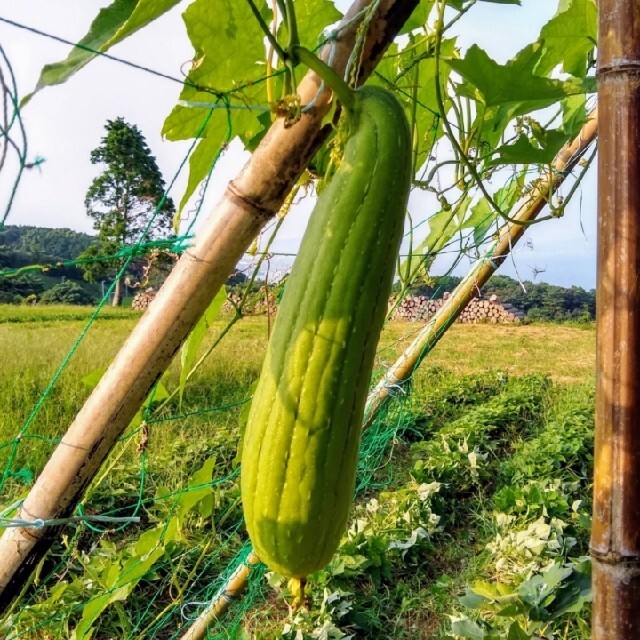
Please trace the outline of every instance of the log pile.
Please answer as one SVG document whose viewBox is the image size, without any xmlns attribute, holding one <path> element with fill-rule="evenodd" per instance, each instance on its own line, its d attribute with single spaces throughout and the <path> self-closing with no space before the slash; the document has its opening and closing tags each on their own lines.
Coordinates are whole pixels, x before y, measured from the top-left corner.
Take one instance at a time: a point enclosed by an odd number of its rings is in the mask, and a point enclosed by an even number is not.
<svg viewBox="0 0 640 640">
<path fill-rule="evenodd" d="M 524 319 L 525 313 L 508 303 L 501 303 L 495 294 L 486 299 L 481 297 L 473 298 L 460 315 L 457 321 L 466 324 L 491 323 L 495 324 L 518 323 Z M 396 319 L 415 321 L 428 320 L 438 311 L 449 297 L 450 293 L 445 293 L 443 299 L 430 299 L 425 296 L 408 296 L 396 309 L 392 317 Z"/>
<path fill-rule="evenodd" d="M 267 311 L 267 302 L 263 294 L 259 297 L 252 296 L 250 300 L 245 303 L 243 307 L 243 315 L 266 315 Z M 227 302 L 223 303 L 222 311 L 233 312 L 238 305 L 242 302 L 242 296 L 229 291 Z M 270 295 L 268 309 L 269 315 L 274 316 L 277 311 L 277 299 L 275 295 Z"/>
<path fill-rule="evenodd" d="M 144 291 L 137 293 L 134 297 L 132 301 L 131 308 L 139 310 L 146 310 L 150 303 L 156 296 L 156 292 L 153 288 L 149 288 Z"/>
<path fill-rule="evenodd" d="M 265 315 L 267 312 L 267 303 L 264 296 L 253 296 L 250 302 L 244 304 L 243 311 L 243 315 Z M 138 293 L 132 300 L 132 308 L 144 311 L 155 297 L 157 292 L 152 288 L 149 288 L 144 291 Z M 228 292 L 228 299 L 223 305 L 223 310 L 227 312 L 233 312 L 238 305 L 242 302 L 242 297 L 232 292 Z M 275 295 L 269 295 L 269 314 L 273 316 L 277 310 L 277 300 Z"/>
<path fill-rule="evenodd" d="M 525 313 L 508 303 L 501 303 L 495 294 L 487 298 L 477 297 L 472 299 L 468 306 L 463 311 L 457 321 L 466 324 L 491 323 L 495 324 L 518 323 L 524 319 Z M 425 296 L 410 296 L 404 299 L 394 312 L 392 318 L 410 321 L 425 321 L 434 315 L 443 305 L 451 294 L 445 293 L 442 299 L 430 299 Z M 250 304 L 245 304 L 243 308 L 244 315 L 265 315 L 267 311 L 267 302 L 263 296 L 253 298 Z M 137 294 L 132 301 L 132 308 L 144 311 L 155 297 L 156 293 L 151 287 L 144 291 Z M 240 295 L 229 292 L 227 301 L 223 306 L 224 311 L 233 312 L 236 306 L 240 305 L 242 299 Z M 268 314 L 274 316 L 277 310 L 277 299 L 275 295 L 269 297 Z"/>
</svg>

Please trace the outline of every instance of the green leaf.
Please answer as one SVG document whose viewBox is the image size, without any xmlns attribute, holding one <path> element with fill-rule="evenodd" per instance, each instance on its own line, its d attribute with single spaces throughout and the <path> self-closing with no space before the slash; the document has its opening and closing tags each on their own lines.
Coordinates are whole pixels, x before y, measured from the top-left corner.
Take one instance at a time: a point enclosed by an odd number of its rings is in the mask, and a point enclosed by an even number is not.
<svg viewBox="0 0 640 640">
<path fill-rule="evenodd" d="M 564 71 L 574 76 L 583 77 L 587 71 L 587 56 L 595 48 L 597 32 L 597 14 L 596 5 L 593 0 L 570 0 L 566 9 L 559 12 L 541 29 L 540 38 L 544 45 L 544 52 L 536 68 L 536 72 L 542 75 L 546 75 L 558 65 L 562 64 Z"/>
<path fill-rule="evenodd" d="M 517 621 L 515 621 L 510 625 L 507 640 L 531 640 L 531 636 L 522 629 Z"/>
<path fill-rule="evenodd" d="M 534 146 L 530 140 L 526 135 L 520 135 L 514 144 L 502 146 L 496 150 L 497 156 L 488 163 L 493 166 L 503 164 L 548 164 L 552 163 L 557 154 L 567 141 L 568 137 L 564 130 L 550 130 L 545 132 L 541 138 L 539 146 Z"/>
<path fill-rule="evenodd" d="M 572 572 L 571 567 L 564 567 L 558 564 L 554 564 L 546 571 L 542 574 L 538 574 L 521 584 L 518 588 L 518 593 L 522 600 L 531 605 L 536 606 L 540 605 L 549 595 L 553 593 L 556 589 Z"/>
<path fill-rule="evenodd" d="M 580 90 L 568 83 L 542 77 L 534 74 L 534 70 L 540 59 L 542 48 L 539 43 L 534 43 L 521 50 L 515 58 L 502 65 L 490 58 L 486 52 L 476 45 L 471 45 L 463 59 L 447 59 L 449 66 L 477 89 L 476 98 L 487 107 L 492 107 L 525 103 L 530 102 L 550 104 Z"/>
<path fill-rule="evenodd" d="M 121 26 L 115 34 L 102 48 L 103 52 L 145 26 L 165 13 L 181 2 L 183 0 L 137 0 L 137 5 L 126 22 Z"/>
<path fill-rule="evenodd" d="M 300 43 L 314 49 L 324 28 L 329 25 L 341 19 L 342 15 L 331 0 L 295 0 L 295 12 Z"/>
<path fill-rule="evenodd" d="M 591 562 L 587 559 L 575 564 L 571 564 L 572 573 L 566 580 L 552 604 L 549 608 L 554 619 L 567 613 L 577 613 L 588 603 L 592 601 L 591 576 Z"/>
<path fill-rule="evenodd" d="M 563 115 L 563 129 L 569 138 L 573 139 L 578 133 L 587 120 L 586 96 L 581 94 L 579 95 L 569 96 L 562 101 Z"/>
<path fill-rule="evenodd" d="M 432 9 L 435 4 L 435 0 L 424 0 L 419 3 L 403 26 L 400 32 L 400 35 L 405 34 L 417 29 L 425 27 Z"/>
<path fill-rule="evenodd" d="M 184 101 L 214 102 L 218 94 L 233 94 L 244 104 L 250 106 L 246 99 L 254 97 L 252 83 L 264 79 L 265 67 L 265 52 L 262 32 L 247 3 L 224 0 L 194 0 L 183 14 L 189 38 L 195 50 L 193 68 L 188 77 L 189 84 L 183 88 L 180 98 Z"/>
<path fill-rule="evenodd" d="M 486 597 L 477 593 L 473 588 L 467 587 L 465 590 L 465 595 L 459 598 L 459 602 L 464 606 L 471 609 L 477 609 L 488 603 L 489 599 Z"/>
<path fill-rule="evenodd" d="M 155 385 L 149 395 L 143 406 L 146 408 L 150 408 L 153 404 L 161 402 L 171 396 L 161 379 Z"/>
<path fill-rule="evenodd" d="M 187 185 L 179 206 L 179 212 L 181 212 L 199 185 L 206 177 L 212 169 L 213 162 L 217 160 L 220 151 L 222 147 L 227 141 L 228 136 L 222 127 L 210 127 L 210 131 L 208 135 L 200 140 L 189 158 L 189 175 Z M 214 119 L 223 114 L 214 114 Z M 176 229 L 178 225 L 174 222 Z"/>
<path fill-rule="evenodd" d="M 486 636 L 485 631 L 475 622 L 469 619 L 464 619 L 453 622 L 452 627 L 452 631 L 454 635 L 473 640 L 483 640 Z"/>
<path fill-rule="evenodd" d="M 144 532 L 134 544 L 124 548 L 106 566 L 103 575 L 103 586 L 105 590 L 103 594 L 91 599 L 83 608 L 82 617 L 77 626 L 72 637 L 76 640 L 89 640 L 95 632 L 94 624 L 103 611 L 114 602 L 125 600 L 140 580 L 164 554 L 164 546 L 175 538 L 175 525 L 167 525 L 162 524 L 148 531 Z M 119 559 L 124 557 L 125 551 L 131 555 L 120 567 Z"/>
<path fill-rule="evenodd" d="M 182 346 L 181 353 L 181 367 L 179 387 L 179 392 L 180 404 L 182 404 L 183 395 L 187 380 L 188 375 L 195 361 L 197 351 L 201 344 L 206 334 L 207 330 L 217 317 L 227 297 L 225 286 L 223 286 L 214 298 L 210 305 L 191 332 L 189 336 Z"/>
<path fill-rule="evenodd" d="M 63 83 L 98 55 L 145 26 L 178 4 L 181 0 L 114 0 L 111 5 L 101 10 L 92 23 L 88 32 L 78 43 L 64 60 L 44 66 L 34 91 L 23 99 L 22 105 L 26 104 L 38 91 L 45 87 Z"/>
<path fill-rule="evenodd" d="M 71 51 L 65 60 L 50 64 L 44 66 L 34 91 L 23 99 L 22 105 L 26 104 L 37 92 L 46 87 L 63 83 L 93 59 L 104 46 L 127 21 L 135 10 L 138 0 L 114 0 L 111 5 L 101 10 L 92 23 L 88 32 Z"/>
<path fill-rule="evenodd" d="M 212 492 L 212 486 L 211 486 L 216 460 L 215 456 L 205 461 L 205 463 L 191 477 L 188 484 L 188 489 L 179 495 L 175 511 L 177 518 L 182 519 L 196 505 L 205 498 L 211 496 Z"/>
<path fill-rule="evenodd" d="M 466 196 L 454 207 L 444 209 L 435 214 L 428 219 L 429 229 L 429 233 L 423 242 L 415 249 L 414 254 L 425 256 L 439 252 L 453 237 L 460 229 L 464 227 L 464 220 L 470 204 L 472 200 L 470 196 Z"/>
<path fill-rule="evenodd" d="M 410 120 L 413 109 L 413 91 L 416 86 L 416 137 L 419 143 L 417 169 L 426 161 L 436 140 L 442 136 L 443 130 L 435 93 L 436 71 L 432 37 L 423 35 L 411 35 L 408 48 L 400 52 L 395 43 L 390 46 L 384 58 L 378 65 L 371 83 L 380 85 L 395 91 L 396 95 L 401 101 Z M 450 74 L 449 66 L 441 65 L 439 78 L 441 90 L 446 106 L 447 86 Z M 456 39 L 447 39 L 441 43 L 441 55 L 449 58 L 455 55 Z"/>
<path fill-rule="evenodd" d="M 265 52 L 262 32 L 247 3 L 224 0 L 194 0 L 183 14 L 189 37 L 195 49 L 193 68 L 180 95 L 180 102 L 166 118 L 162 134 L 170 140 L 182 140 L 201 136 L 205 139 L 199 143 L 195 158 L 190 161 L 190 175 L 187 189 L 182 199 L 183 206 L 206 175 L 221 144 L 229 139 L 229 130 L 234 131 L 246 145 L 269 125 L 260 119 L 266 107 L 265 66 Z M 233 108 L 227 112 L 224 108 L 213 116 L 203 133 L 202 129 L 208 114 L 203 104 L 213 107 L 224 106 L 226 100 Z M 259 7 L 264 16 L 267 11 L 263 1 Z M 185 107 L 185 103 L 199 104 Z"/>
<path fill-rule="evenodd" d="M 97 385 L 106 371 L 106 368 L 100 368 L 92 372 L 81 378 L 81 382 L 92 391 Z"/>
<path fill-rule="evenodd" d="M 488 582 L 484 581 L 477 581 L 473 583 L 473 591 L 477 594 L 482 596 L 490 600 L 494 600 L 498 598 L 503 595 L 499 589 L 497 584 L 492 584 Z"/>
</svg>

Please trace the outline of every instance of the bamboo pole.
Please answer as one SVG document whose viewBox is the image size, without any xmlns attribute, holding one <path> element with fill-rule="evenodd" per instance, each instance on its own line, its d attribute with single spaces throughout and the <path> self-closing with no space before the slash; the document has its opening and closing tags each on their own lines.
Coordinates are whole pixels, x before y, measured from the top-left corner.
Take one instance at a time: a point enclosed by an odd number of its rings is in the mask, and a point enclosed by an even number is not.
<svg viewBox="0 0 640 640">
<path fill-rule="evenodd" d="M 640 360 L 640 181 L 640 4 L 637 0 L 599 0 L 598 84 L 601 125 L 598 172 L 598 242 L 596 362 L 597 369 L 594 497 L 591 554 L 593 565 L 593 603 L 592 636 L 593 640 L 627 640 L 640 638 L 640 378 L 637 371 Z"/>
<path fill-rule="evenodd" d="M 320 91 L 321 81 L 315 73 L 309 71 L 298 87 L 302 102 L 315 104 L 295 125 L 285 128 L 282 119 L 276 121 L 235 180 L 229 183 L 225 194 L 196 238 L 194 246 L 184 253 L 154 300 L 69 428 L 28 495 L 16 517 L 28 521 L 59 519 L 69 516 L 106 457 L 215 295 L 266 222 L 277 212 L 313 154 L 329 132 L 321 123 L 330 106 L 331 94 L 327 87 Z M 57 527 L 17 527 L 7 529 L 0 540 L 0 613 L 21 590 L 37 564 L 61 532 Z M 381 0 L 362 50 L 359 81 L 364 81 L 417 4 L 419 0 Z M 333 67 L 342 75 L 356 41 L 359 21 L 352 18 L 371 4 L 373 0 L 355 0 L 342 22 L 344 27 L 335 41 L 326 47 L 322 54 L 326 61 L 331 54 Z"/>
<path fill-rule="evenodd" d="M 448 328 L 452 325 L 479 290 L 504 261 L 527 229 L 526 223 L 533 221 L 547 204 L 549 197 L 555 193 L 597 136 L 598 132 L 598 112 L 596 107 L 590 114 L 587 122 L 574 140 L 566 144 L 556 156 L 553 174 L 542 178 L 534 184 L 533 189 L 511 218 L 516 221 L 508 224 L 498 238 L 481 259 L 477 261 L 464 279 L 454 290 L 438 311 L 419 333 L 410 345 L 378 383 L 368 399 L 365 413 L 367 424 L 398 387 L 407 382 L 415 370 L 426 356 L 436 345 Z"/>
<path fill-rule="evenodd" d="M 244 562 L 240 563 L 236 569 L 215 597 L 212 602 L 200 615 L 181 638 L 181 640 L 202 640 L 206 638 L 208 626 L 227 611 L 231 603 L 241 598 L 245 590 L 251 569 L 261 563 L 256 553 L 251 551 Z"/>
<path fill-rule="evenodd" d="M 510 224 L 503 234 L 488 251 L 484 259 L 478 262 L 431 321 L 420 332 L 416 338 L 370 393 L 367 399 L 363 424 L 363 429 L 368 427 L 389 398 L 393 395 L 393 391 L 408 380 L 426 356 L 435 346 L 448 327 L 454 322 L 477 291 L 506 258 L 514 244 L 520 239 L 526 228 L 523 224 Z M 561 149 L 556 158 L 554 166 L 556 172 L 553 177 L 542 181 L 518 210 L 514 218 L 521 222 L 533 221 L 546 204 L 549 195 L 554 193 L 597 137 L 598 109 L 594 109 L 577 137 Z M 182 637 L 181 640 L 202 640 L 206 638 L 207 628 L 227 610 L 230 604 L 224 594 L 228 588 L 235 594 L 244 591 L 252 567 L 256 564 L 257 557 L 254 551 L 248 558 L 248 562 L 240 565 L 225 585 Z"/>
</svg>

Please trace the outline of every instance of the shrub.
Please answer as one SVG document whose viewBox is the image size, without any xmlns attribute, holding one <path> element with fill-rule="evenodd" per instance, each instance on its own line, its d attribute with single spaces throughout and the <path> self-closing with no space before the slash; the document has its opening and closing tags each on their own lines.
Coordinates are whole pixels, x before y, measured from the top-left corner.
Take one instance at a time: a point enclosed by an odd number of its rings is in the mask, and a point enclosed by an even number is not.
<svg viewBox="0 0 640 640">
<path fill-rule="evenodd" d="M 71 281 L 67 281 L 56 285 L 41 296 L 40 301 L 45 304 L 61 304 L 84 305 L 89 305 L 94 303 L 93 297 L 88 292 L 75 282 Z"/>
</svg>

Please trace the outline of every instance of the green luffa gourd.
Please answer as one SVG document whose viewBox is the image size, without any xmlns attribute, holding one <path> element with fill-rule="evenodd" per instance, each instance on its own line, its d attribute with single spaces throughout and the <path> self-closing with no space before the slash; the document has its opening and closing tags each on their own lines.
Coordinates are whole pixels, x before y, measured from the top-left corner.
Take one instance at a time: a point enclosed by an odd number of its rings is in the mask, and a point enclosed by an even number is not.
<svg viewBox="0 0 640 640">
<path fill-rule="evenodd" d="M 374 86 L 355 91 L 355 100 L 347 118 L 348 136 L 340 166 L 318 199 L 286 286 L 248 419 L 243 446 L 241 473 L 242 499 L 247 529 L 257 554 L 272 569 L 292 578 L 303 578 L 324 566 L 334 553 L 345 529 L 353 497 L 362 419 L 379 337 L 385 317 L 401 238 L 411 179 L 411 139 L 407 119 L 399 102 L 389 91 Z"/>
</svg>

